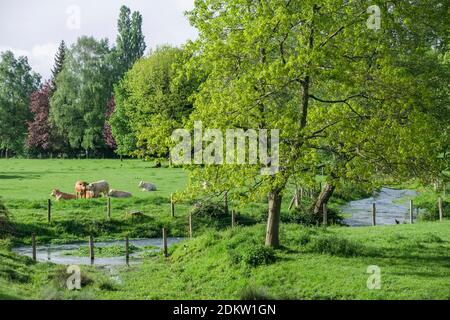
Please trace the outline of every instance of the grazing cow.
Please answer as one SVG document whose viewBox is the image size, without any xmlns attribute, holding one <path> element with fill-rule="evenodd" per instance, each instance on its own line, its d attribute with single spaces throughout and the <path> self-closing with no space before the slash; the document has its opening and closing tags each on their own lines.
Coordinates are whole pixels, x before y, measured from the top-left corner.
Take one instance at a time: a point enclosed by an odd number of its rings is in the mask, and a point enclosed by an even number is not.
<svg viewBox="0 0 450 320">
<path fill-rule="evenodd" d="M 109 197 L 118 198 L 128 198 L 132 197 L 132 194 L 128 192 L 111 189 L 108 194 Z"/>
<path fill-rule="evenodd" d="M 76 195 L 64 193 L 57 189 L 54 189 L 50 195 L 56 198 L 56 201 L 65 200 L 72 200 L 77 199 L 77 197 Z"/>
<path fill-rule="evenodd" d="M 92 192 L 94 198 L 98 198 L 101 195 L 107 196 L 110 190 L 109 185 L 107 181 L 102 180 L 97 182 L 91 183 L 87 186 L 87 190 Z"/>
<path fill-rule="evenodd" d="M 86 199 L 87 197 L 87 188 L 88 184 L 87 182 L 79 181 L 75 183 L 75 191 L 78 199 Z"/>
<path fill-rule="evenodd" d="M 138 186 L 142 191 L 146 191 L 150 192 L 153 191 L 157 191 L 157 187 L 153 184 L 151 183 L 147 183 L 143 181 L 141 181 Z"/>
</svg>

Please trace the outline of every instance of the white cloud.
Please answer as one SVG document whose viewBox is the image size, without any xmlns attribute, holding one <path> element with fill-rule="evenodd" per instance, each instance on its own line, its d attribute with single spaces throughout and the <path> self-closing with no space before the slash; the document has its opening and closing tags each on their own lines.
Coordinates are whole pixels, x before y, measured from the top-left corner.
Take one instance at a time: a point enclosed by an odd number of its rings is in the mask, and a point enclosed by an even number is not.
<svg viewBox="0 0 450 320">
<path fill-rule="evenodd" d="M 58 49 L 58 44 L 54 43 L 48 43 L 40 45 L 35 45 L 29 50 L 18 48 L 4 47 L 0 47 L 0 52 L 9 50 L 13 52 L 16 57 L 23 56 L 28 57 L 28 61 L 33 70 L 38 73 L 42 75 L 42 80 L 49 79 L 51 75 L 51 71 L 49 67 L 53 65 L 54 58 Z"/>
</svg>

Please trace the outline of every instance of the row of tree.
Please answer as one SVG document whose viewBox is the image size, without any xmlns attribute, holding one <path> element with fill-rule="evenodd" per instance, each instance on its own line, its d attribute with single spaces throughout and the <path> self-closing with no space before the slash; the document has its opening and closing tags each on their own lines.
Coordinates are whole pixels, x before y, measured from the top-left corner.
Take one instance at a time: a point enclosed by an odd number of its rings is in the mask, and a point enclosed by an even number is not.
<svg viewBox="0 0 450 320">
<path fill-rule="evenodd" d="M 74 156 L 83 152 L 87 154 L 112 153 L 116 145 L 111 133 L 111 129 L 107 121 L 112 114 L 115 106 L 113 88 L 137 60 L 143 56 L 146 47 L 142 30 L 142 17 L 139 12 L 131 12 L 129 8 L 123 6 L 120 11 L 116 46 L 111 48 L 107 39 L 98 41 L 91 37 L 82 37 L 68 49 L 62 40 L 56 57 L 51 79 L 41 84 L 40 77 L 32 71 L 25 57 L 16 58 L 10 51 L 1 54 L 0 69 L 0 149 L 3 156 L 28 153 L 30 155 L 59 153 Z"/>
</svg>

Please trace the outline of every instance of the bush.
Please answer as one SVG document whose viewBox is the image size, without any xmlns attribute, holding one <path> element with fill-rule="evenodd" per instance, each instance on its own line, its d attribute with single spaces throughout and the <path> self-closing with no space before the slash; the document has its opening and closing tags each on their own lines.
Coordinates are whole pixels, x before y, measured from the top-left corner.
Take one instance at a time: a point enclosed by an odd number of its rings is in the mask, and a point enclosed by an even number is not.
<svg viewBox="0 0 450 320">
<path fill-rule="evenodd" d="M 347 257 L 360 255 L 364 250 L 362 246 L 356 243 L 343 238 L 340 238 L 334 235 L 321 235 L 314 237 L 312 237 L 308 245 L 308 251 L 321 254 L 328 254 L 338 256 Z"/>
<path fill-rule="evenodd" d="M 7 208 L 2 204 L 4 203 L 0 202 L 0 238 L 2 238 L 9 234 L 11 234 L 13 230 L 12 231 L 12 227 L 9 221 L 9 218 Z"/>
<path fill-rule="evenodd" d="M 274 300 L 274 299 L 270 297 L 264 288 L 251 287 L 247 287 L 242 291 L 240 295 L 240 299 L 246 301 L 259 301 Z"/>
<path fill-rule="evenodd" d="M 263 265 L 267 265 L 272 263 L 276 261 L 275 251 L 271 248 L 266 246 L 260 245 L 252 246 L 247 248 L 243 253 L 242 260 L 247 266 L 252 267 L 257 267 Z"/>
<path fill-rule="evenodd" d="M 439 214 L 438 200 L 434 197 L 429 198 L 431 199 L 426 199 L 426 200 L 418 204 L 419 209 L 421 209 L 419 217 L 420 220 L 425 221 L 436 221 L 440 219 Z M 450 216 L 450 202 L 445 199 L 443 200 L 444 218 L 449 218 Z"/>
<path fill-rule="evenodd" d="M 227 216 L 226 212 L 225 211 L 225 207 L 221 204 L 219 204 L 211 202 L 199 202 L 194 205 L 194 206 L 191 212 L 193 216 L 203 217 L 210 218 L 219 218 Z"/>
<path fill-rule="evenodd" d="M 308 226 L 319 226 L 323 224 L 323 216 L 314 214 L 307 210 L 301 207 L 299 207 L 294 209 L 286 215 L 282 216 L 282 222 L 287 223 L 294 223 L 303 225 Z M 328 219 L 328 223 L 330 224 L 343 225 L 343 218 L 340 216 L 338 211 L 329 208 L 327 212 Z"/>
</svg>

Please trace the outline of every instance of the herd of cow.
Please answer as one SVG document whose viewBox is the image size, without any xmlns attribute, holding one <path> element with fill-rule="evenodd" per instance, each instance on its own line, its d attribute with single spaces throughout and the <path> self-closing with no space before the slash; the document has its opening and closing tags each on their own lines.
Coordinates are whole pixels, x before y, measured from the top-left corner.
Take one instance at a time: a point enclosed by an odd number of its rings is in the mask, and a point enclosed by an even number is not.
<svg viewBox="0 0 450 320">
<path fill-rule="evenodd" d="M 58 201 L 62 200 L 91 199 L 103 197 L 124 198 L 128 198 L 132 197 L 132 193 L 128 192 L 111 189 L 107 181 L 102 180 L 97 182 L 89 183 L 81 181 L 76 182 L 75 187 L 75 194 L 64 193 L 57 189 L 54 189 L 50 196 L 54 197 Z M 141 181 L 138 186 L 142 191 L 158 191 L 154 184 Z"/>
</svg>

